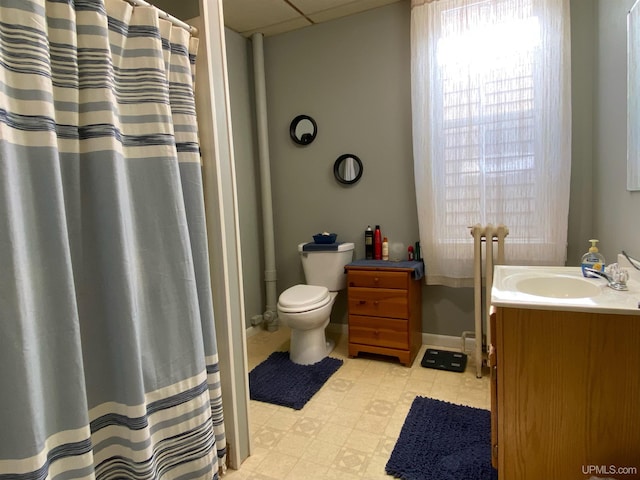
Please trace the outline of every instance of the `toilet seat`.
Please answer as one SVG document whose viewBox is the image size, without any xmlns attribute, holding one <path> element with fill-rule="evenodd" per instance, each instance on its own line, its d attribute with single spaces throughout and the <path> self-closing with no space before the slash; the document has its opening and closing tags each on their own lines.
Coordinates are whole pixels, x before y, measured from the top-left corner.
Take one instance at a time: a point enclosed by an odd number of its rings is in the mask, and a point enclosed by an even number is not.
<svg viewBox="0 0 640 480">
<path fill-rule="evenodd" d="M 326 287 L 312 285 L 300 284 L 289 288 L 280 295 L 278 303 L 278 309 L 283 312 L 290 313 L 299 313 L 317 309 L 323 307 L 331 301 L 331 297 L 329 291 Z"/>
</svg>

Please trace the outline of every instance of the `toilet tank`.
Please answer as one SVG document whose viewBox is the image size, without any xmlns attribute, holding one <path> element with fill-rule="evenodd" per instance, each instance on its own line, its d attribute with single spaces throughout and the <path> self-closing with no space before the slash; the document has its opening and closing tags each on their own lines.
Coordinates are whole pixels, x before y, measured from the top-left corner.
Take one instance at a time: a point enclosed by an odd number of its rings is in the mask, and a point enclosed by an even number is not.
<svg viewBox="0 0 640 480">
<path fill-rule="evenodd" d="M 304 242 L 298 245 L 298 250 L 301 257 L 306 283 L 310 285 L 324 286 L 330 291 L 338 291 L 346 288 L 346 275 L 343 267 L 352 261 L 354 248 L 354 243 L 345 242 L 338 245 L 338 250 L 322 251 L 303 251 Z"/>
</svg>

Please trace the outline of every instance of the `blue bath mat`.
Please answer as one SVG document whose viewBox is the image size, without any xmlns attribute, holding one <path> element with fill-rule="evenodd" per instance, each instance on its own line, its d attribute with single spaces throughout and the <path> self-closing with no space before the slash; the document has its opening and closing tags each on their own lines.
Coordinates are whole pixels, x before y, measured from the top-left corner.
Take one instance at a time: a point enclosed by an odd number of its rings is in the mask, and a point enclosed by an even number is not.
<svg viewBox="0 0 640 480">
<path fill-rule="evenodd" d="M 453 404 L 446 402 L 418 396 L 414 400 L 386 467 L 386 472 L 394 477 L 406 480 L 497 480 L 497 471 L 491 466 L 491 427 L 490 412 L 486 410 Z"/>
<path fill-rule="evenodd" d="M 322 386 L 335 371 L 343 364 L 342 360 L 326 357 L 319 362 L 311 365 L 299 365 L 292 362 L 289 358 L 289 352 L 274 352 L 263 362 L 254 368 L 249 374 L 250 399 L 285 406 L 298 410 L 302 408 Z"/>
</svg>

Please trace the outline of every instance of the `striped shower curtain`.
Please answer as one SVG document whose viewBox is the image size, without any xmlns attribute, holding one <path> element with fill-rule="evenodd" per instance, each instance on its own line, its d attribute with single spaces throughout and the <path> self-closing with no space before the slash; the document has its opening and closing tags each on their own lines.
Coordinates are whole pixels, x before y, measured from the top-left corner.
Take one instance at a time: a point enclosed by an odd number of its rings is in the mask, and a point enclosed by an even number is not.
<svg viewBox="0 0 640 480">
<path fill-rule="evenodd" d="M 122 0 L 0 0 L 0 480 L 77 479 L 216 479 L 226 454 L 216 341 L 214 329 L 200 162 L 192 79 L 197 41 L 185 30 L 159 19 L 154 8 L 132 7 Z"/>
</svg>

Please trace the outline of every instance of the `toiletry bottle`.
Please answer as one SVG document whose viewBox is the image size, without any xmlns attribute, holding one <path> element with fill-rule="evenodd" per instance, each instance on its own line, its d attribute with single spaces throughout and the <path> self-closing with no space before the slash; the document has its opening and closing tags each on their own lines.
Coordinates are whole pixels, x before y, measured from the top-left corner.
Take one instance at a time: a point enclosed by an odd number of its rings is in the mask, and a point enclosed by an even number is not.
<svg viewBox="0 0 640 480">
<path fill-rule="evenodd" d="M 581 263 L 582 272 L 584 277 L 593 276 L 584 271 L 585 268 L 589 268 L 603 272 L 604 272 L 605 268 L 605 259 L 603 255 L 599 252 L 596 243 L 598 243 L 598 239 L 592 239 L 588 241 L 592 244 L 587 253 L 582 256 Z"/>
<path fill-rule="evenodd" d="M 382 240 L 380 226 L 376 225 L 374 233 L 374 259 L 377 260 L 381 260 L 382 258 Z"/>
<path fill-rule="evenodd" d="M 383 238 L 382 247 L 382 260 L 389 260 L 389 246 L 387 237 L 386 236 Z"/>
<path fill-rule="evenodd" d="M 373 230 L 372 230 L 370 225 L 366 228 L 365 235 L 365 258 L 368 259 L 373 259 Z"/>
<path fill-rule="evenodd" d="M 411 245 L 409 245 L 408 248 L 407 260 L 409 261 L 413 261 L 414 259 L 414 247 Z"/>
</svg>

